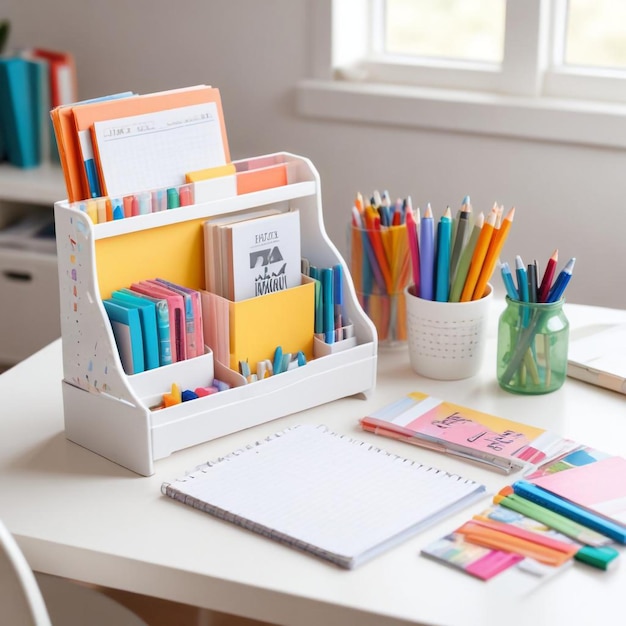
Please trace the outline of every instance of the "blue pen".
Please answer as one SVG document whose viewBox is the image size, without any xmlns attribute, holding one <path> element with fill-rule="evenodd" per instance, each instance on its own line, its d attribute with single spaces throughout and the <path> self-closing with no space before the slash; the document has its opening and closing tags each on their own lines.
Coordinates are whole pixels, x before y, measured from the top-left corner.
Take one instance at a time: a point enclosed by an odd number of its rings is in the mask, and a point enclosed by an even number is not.
<svg viewBox="0 0 626 626">
<path fill-rule="evenodd" d="M 520 496 L 545 507 L 598 532 L 622 544 L 626 544 L 626 528 L 608 520 L 531 483 L 526 481 L 516 481 L 512 486 L 514 493 Z"/>
<path fill-rule="evenodd" d="M 326 344 L 334 343 L 335 332 L 334 315 L 333 279 L 333 272 L 332 268 L 323 268 L 320 270 L 322 289 L 323 323 L 323 330 Z"/>
<path fill-rule="evenodd" d="M 571 258 L 563 269 L 559 274 L 547 297 L 547 303 L 553 303 L 561 299 L 568 284 L 571 279 L 576 258 Z"/>
</svg>

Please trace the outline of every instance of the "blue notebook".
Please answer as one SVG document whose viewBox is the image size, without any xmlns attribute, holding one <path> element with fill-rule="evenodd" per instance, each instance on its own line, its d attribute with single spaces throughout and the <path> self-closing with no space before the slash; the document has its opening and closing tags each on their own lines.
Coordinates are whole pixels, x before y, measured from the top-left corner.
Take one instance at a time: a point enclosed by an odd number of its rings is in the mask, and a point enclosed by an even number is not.
<svg viewBox="0 0 626 626">
<path fill-rule="evenodd" d="M 153 369 L 160 366 L 159 351 L 159 343 L 157 327 L 157 316 L 155 303 L 143 298 L 138 297 L 119 291 L 112 292 L 112 301 L 128 308 L 134 308 L 138 310 L 142 329 L 143 346 L 144 356 L 144 364 L 146 370 Z"/>
<path fill-rule="evenodd" d="M 145 370 L 142 333 L 139 310 L 122 306 L 109 300 L 104 300 L 103 304 L 110 321 L 124 371 L 129 375 L 141 372 Z"/>
</svg>

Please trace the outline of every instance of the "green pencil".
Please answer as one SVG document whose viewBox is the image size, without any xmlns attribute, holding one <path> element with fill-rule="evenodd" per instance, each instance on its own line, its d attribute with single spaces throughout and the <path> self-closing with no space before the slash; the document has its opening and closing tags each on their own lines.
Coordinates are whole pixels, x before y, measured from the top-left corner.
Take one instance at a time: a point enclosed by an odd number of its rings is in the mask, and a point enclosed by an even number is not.
<svg viewBox="0 0 626 626">
<path fill-rule="evenodd" d="M 460 253 L 455 275 L 452 280 L 452 286 L 450 291 L 449 302 L 459 302 L 460 298 L 470 266 L 474 250 L 484 222 L 484 214 L 481 212 L 478 216 L 467 243 Z"/>
<path fill-rule="evenodd" d="M 564 516 L 549 510 L 518 495 L 512 493 L 508 495 L 498 494 L 494 497 L 494 503 L 499 504 L 538 521 L 563 534 L 574 539 L 580 543 L 595 547 L 604 546 L 611 543 L 611 539 Z"/>
</svg>

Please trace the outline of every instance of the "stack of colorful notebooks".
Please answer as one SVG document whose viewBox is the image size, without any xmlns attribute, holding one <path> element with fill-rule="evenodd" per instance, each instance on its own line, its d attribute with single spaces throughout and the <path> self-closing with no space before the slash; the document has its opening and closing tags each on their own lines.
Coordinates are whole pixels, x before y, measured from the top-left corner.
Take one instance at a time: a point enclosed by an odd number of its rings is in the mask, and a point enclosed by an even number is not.
<svg viewBox="0 0 626 626">
<path fill-rule="evenodd" d="M 423 555 L 452 566 L 484 581 L 504 573 L 509 577 L 529 577 L 536 582 L 561 571 L 575 560 L 605 570 L 613 564 L 619 553 L 613 544 L 626 544 L 626 459 L 600 451 L 546 431 L 449 403 L 418 393 L 411 393 L 407 397 L 363 418 L 361 424 L 365 430 L 468 459 L 505 472 L 524 468 L 524 477 L 503 488 L 494 496 L 492 505 L 450 533 L 422 549 Z"/>
</svg>

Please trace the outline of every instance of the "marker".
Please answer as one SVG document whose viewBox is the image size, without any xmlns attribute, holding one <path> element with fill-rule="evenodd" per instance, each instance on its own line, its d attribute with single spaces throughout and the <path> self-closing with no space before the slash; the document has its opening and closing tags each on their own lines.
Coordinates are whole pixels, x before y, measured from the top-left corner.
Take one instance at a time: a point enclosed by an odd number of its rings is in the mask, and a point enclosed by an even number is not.
<svg viewBox="0 0 626 626">
<path fill-rule="evenodd" d="M 138 202 L 137 200 L 138 208 L 138 214 L 143 215 L 151 213 L 151 196 L 150 192 L 143 192 L 138 195 Z"/>
<path fill-rule="evenodd" d="M 179 188 L 179 200 L 180 206 L 187 206 L 193 204 L 192 196 L 191 187 L 190 185 L 184 185 Z"/>
<path fill-rule="evenodd" d="M 114 199 L 111 201 L 112 207 L 112 216 L 113 220 L 123 219 L 125 217 L 121 199 Z"/>
<path fill-rule="evenodd" d="M 132 215 L 132 210 L 133 196 L 125 196 L 123 199 L 123 204 L 124 216 L 127 217 L 131 217 Z"/>
<path fill-rule="evenodd" d="M 167 188 L 167 209 L 179 208 L 180 204 L 178 191 L 174 188 Z"/>
</svg>

